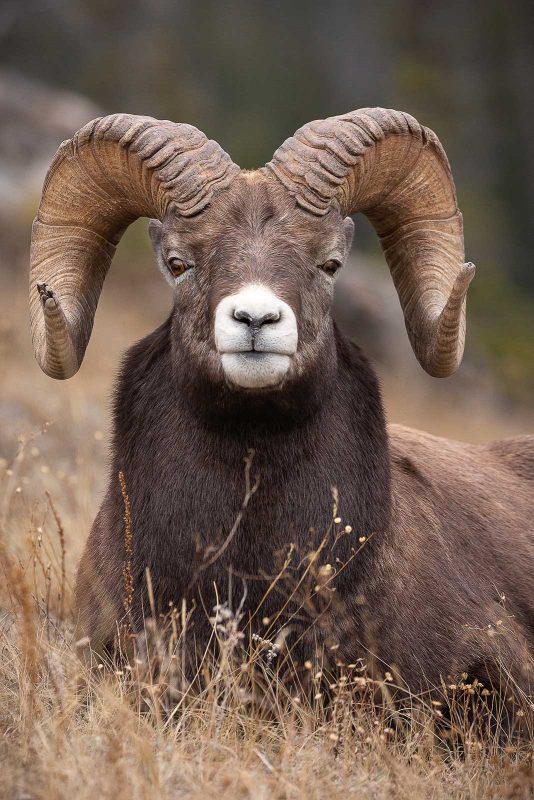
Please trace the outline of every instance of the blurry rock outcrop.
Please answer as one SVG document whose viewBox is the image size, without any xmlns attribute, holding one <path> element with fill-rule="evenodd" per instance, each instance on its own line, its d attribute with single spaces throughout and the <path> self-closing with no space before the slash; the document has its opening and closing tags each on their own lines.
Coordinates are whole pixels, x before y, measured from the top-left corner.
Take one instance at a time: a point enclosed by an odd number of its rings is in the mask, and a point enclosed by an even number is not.
<svg viewBox="0 0 534 800">
<path fill-rule="evenodd" d="M 417 365 L 407 338 L 399 300 L 386 265 L 375 263 L 361 255 L 353 255 L 338 279 L 334 303 L 334 316 L 341 330 L 354 341 L 359 342 L 369 357 L 386 366 L 393 366 L 401 362 L 406 362 L 410 365 Z"/>
<path fill-rule="evenodd" d="M 407 335 L 400 303 L 385 260 L 369 258 L 354 251 L 337 281 L 334 299 L 333 315 L 339 327 L 350 339 L 358 344 L 372 361 L 384 384 L 402 386 L 402 393 L 407 395 L 410 384 L 419 387 L 421 393 L 427 393 L 428 397 L 440 395 L 445 402 L 454 402 L 456 397 L 468 395 L 474 398 L 482 393 L 495 398 L 498 394 L 494 378 L 473 341 L 469 339 L 461 369 L 453 376 L 445 380 L 437 380 L 427 375 L 419 365 L 414 355 Z"/>
<path fill-rule="evenodd" d="M 70 92 L 58 91 L 44 84 L 26 78 L 13 70 L 0 70 L 0 262 L 3 268 L 9 268 L 29 245 L 29 223 L 33 217 L 41 188 L 49 163 L 61 141 L 71 136 L 76 130 L 101 113 L 97 106 L 80 95 Z"/>
</svg>

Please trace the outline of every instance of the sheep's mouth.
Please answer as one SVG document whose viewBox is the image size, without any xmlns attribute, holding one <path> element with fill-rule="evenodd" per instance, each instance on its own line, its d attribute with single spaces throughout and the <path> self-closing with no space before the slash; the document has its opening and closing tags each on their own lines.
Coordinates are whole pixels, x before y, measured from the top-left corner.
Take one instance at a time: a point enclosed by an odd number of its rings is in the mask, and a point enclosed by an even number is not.
<svg viewBox="0 0 534 800">
<path fill-rule="evenodd" d="M 268 349 L 259 349 L 253 344 L 251 348 L 219 351 L 219 356 L 230 355 L 237 355 L 244 356 L 249 358 L 261 360 L 261 357 L 266 357 L 274 355 L 277 356 L 284 355 L 290 357 L 294 355 L 284 350 Z"/>
<path fill-rule="evenodd" d="M 238 353 L 250 359 L 255 360 L 261 361 L 262 359 L 271 355 L 281 355 L 275 351 L 264 351 L 253 349 L 250 350 L 241 351 L 237 351 L 234 354 Z"/>
<path fill-rule="evenodd" d="M 291 365 L 292 356 L 287 354 L 274 351 L 261 351 L 253 349 L 221 353 L 221 363 L 225 376 L 232 385 L 247 389 L 275 388 L 281 385 L 286 377 Z"/>
</svg>

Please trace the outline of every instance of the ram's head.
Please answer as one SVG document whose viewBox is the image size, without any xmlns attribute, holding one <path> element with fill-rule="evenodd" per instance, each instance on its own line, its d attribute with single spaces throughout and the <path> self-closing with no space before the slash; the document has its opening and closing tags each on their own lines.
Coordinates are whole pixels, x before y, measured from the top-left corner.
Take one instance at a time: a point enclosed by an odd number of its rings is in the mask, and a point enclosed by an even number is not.
<svg viewBox="0 0 534 800">
<path fill-rule="evenodd" d="M 141 215 L 152 218 L 150 230 L 160 267 L 175 288 L 173 339 L 191 369 L 234 390 L 256 392 L 277 391 L 315 368 L 333 340 L 330 307 L 335 275 L 350 250 L 353 226 L 348 216 L 360 211 L 369 218 L 379 236 L 400 298 L 412 347 L 421 365 L 433 376 L 451 375 L 461 361 L 465 334 L 465 296 L 475 268 L 464 262 L 462 223 L 448 161 L 436 136 L 407 114 L 383 109 L 365 109 L 303 126 L 276 151 L 270 163 L 255 172 L 242 171 L 218 145 L 191 126 L 128 115 L 113 115 L 93 121 L 61 146 L 48 173 L 32 236 L 30 292 L 32 334 L 36 357 L 42 369 L 53 378 L 68 378 L 78 370 L 87 346 L 102 285 L 118 243 L 126 227 Z"/>
</svg>

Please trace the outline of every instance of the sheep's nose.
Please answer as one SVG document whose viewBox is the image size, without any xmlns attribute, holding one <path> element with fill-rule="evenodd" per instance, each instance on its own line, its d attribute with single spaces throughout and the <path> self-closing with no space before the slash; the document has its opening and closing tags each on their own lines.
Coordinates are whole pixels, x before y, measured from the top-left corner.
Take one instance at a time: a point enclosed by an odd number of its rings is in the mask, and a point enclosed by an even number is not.
<svg viewBox="0 0 534 800">
<path fill-rule="evenodd" d="M 234 319 L 245 324 L 252 329 L 257 330 L 266 324 L 278 322 L 280 319 L 280 312 L 271 312 L 261 315 L 255 315 L 244 309 L 238 308 L 233 311 Z"/>
</svg>

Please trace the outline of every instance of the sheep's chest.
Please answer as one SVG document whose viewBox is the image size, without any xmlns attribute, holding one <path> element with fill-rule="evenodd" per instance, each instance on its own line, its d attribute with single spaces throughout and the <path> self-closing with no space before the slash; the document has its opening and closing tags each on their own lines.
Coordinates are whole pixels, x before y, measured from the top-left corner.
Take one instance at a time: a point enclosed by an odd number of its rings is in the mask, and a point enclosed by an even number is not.
<svg viewBox="0 0 534 800">
<path fill-rule="evenodd" d="M 128 474 L 139 580 L 148 565 L 161 606 L 180 602 L 183 597 L 200 599 L 208 612 L 218 602 L 247 595 L 247 607 L 258 606 L 273 580 L 277 579 L 277 592 L 271 592 L 261 613 L 267 615 L 280 606 L 306 572 L 308 582 L 316 583 L 316 570 L 331 561 L 349 561 L 361 537 L 377 529 L 384 504 L 365 496 L 369 483 L 362 469 L 360 446 L 345 435 L 332 444 L 332 437 L 322 436 L 303 442 L 301 435 L 268 440 L 213 437 L 178 422 L 172 442 L 167 428 L 149 428 L 151 434 L 140 437 L 124 471 Z M 316 567 L 309 571 L 309 555 L 322 547 Z M 347 573 L 357 567 L 354 561 Z M 382 483 L 375 482 L 378 492 Z"/>
</svg>

